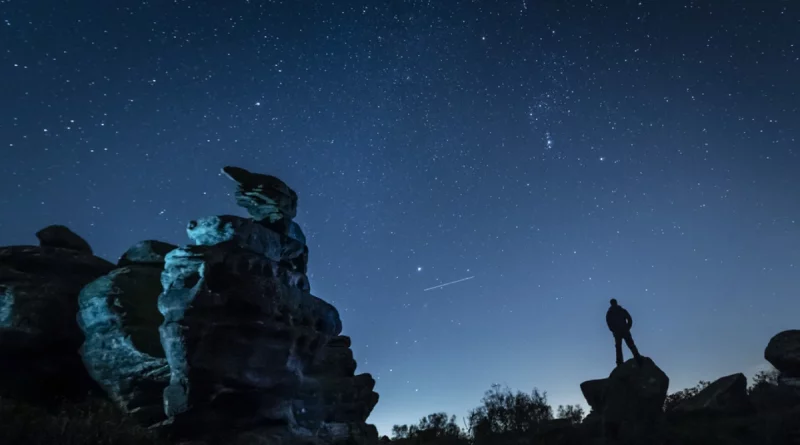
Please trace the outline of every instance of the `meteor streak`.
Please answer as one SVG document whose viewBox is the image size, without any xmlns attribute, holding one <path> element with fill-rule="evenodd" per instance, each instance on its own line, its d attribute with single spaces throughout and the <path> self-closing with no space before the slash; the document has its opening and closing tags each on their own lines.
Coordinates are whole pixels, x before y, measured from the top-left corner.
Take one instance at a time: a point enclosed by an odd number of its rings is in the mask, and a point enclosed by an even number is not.
<svg viewBox="0 0 800 445">
<path fill-rule="evenodd" d="M 475 278 L 475 276 L 471 276 L 469 277 L 450 282 L 431 287 L 425 289 L 422 291 L 427 291 L 443 287 L 461 282 Z"/>
</svg>

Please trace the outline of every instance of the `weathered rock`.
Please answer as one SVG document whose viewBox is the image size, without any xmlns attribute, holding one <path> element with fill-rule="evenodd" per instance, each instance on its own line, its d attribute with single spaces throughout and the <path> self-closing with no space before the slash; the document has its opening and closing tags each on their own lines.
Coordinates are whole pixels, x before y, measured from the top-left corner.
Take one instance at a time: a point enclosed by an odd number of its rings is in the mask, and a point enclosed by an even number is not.
<svg viewBox="0 0 800 445">
<path fill-rule="evenodd" d="M 80 250 L 61 248 L 29 246 L 0 247 L 0 362 L 0 394 L 22 399 L 45 400 L 66 396 L 80 396 L 95 387 L 82 365 L 78 352 L 83 336 L 75 319 L 78 306 L 78 295 L 83 286 L 111 270 L 114 264 Z"/>
<path fill-rule="evenodd" d="M 361 443 L 374 443 L 377 439 L 377 430 L 373 436 L 371 426 L 365 423 L 378 401 L 378 394 L 374 392 L 375 381 L 370 374 L 355 375 L 356 365 L 350 346 L 350 337 L 338 336 L 330 340 L 316 361 L 308 368 L 297 398 L 294 404 L 294 415 L 299 425 L 312 431 L 339 431 L 343 428 L 349 431 L 359 431 Z M 363 429 L 366 424 L 368 429 Z"/>
<path fill-rule="evenodd" d="M 81 237 L 73 232 L 65 226 L 61 225 L 51 225 L 37 232 L 36 235 L 40 242 L 40 247 L 51 247 L 72 250 L 92 254 L 92 250 L 89 244 Z"/>
<path fill-rule="evenodd" d="M 800 378 L 800 330 L 788 330 L 779 333 L 772 338 L 766 347 L 764 355 L 766 360 L 768 361 L 786 377 L 796 377 Z"/>
<path fill-rule="evenodd" d="M 237 167 L 228 166 L 223 168 L 222 172 L 237 183 L 237 190 L 235 194 L 237 204 L 245 208 L 254 219 L 271 223 L 275 223 L 282 220 L 291 220 L 296 216 L 297 206 L 297 194 L 282 181 L 275 176 L 252 173 L 244 169 Z"/>
<path fill-rule="evenodd" d="M 276 262 L 289 262 L 303 255 L 305 244 L 287 235 L 280 234 L 253 220 L 231 215 L 222 215 L 202 218 L 189 222 L 187 229 L 188 236 L 195 244 L 208 246 L 224 243 L 231 243 L 240 248 L 261 254 Z"/>
<path fill-rule="evenodd" d="M 615 368 L 607 379 L 584 382 L 581 386 L 582 391 L 592 409 L 589 418 L 590 422 L 602 421 L 607 436 L 646 443 L 663 415 L 662 407 L 666 398 L 670 379 L 651 359 L 644 357 L 641 365 L 632 359 Z"/>
<path fill-rule="evenodd" d="M 583 382 L 580 386 L 583 395 L 591 409 L 590 414 L 595 413 L 601 413 L 604 406 L 605 395 L 608 384 L 608 379 L 597 379 Z"/>
<path fill-rule="evenodd" d="M 722 415 L 745 414 L 753 409 L 747 394 L 747 379 L 743 374 L 739 373 L 720 378 L 712 383 L 693 397 L 684 401 L 674 408 L 673 412 L 679 414 L 701 414 Z"/>
<path fill-rule="evenodd" d="M 341 331 L 341 322 L 335 308 L 310 294 L 291 280 L 284 267 L 260 254 L 245 250 L 229 243 L 210 246 L 191 246 L 177 249 L 168 254 L 162 278 L 163 292 L 159 298 L 159 308 L 165 318 L 159 332 L 171 370 L 170 383 L 164 394 L 166 412 L 176 426 L 187 425 L 196 430 L 201 425 L 206 429 L 247 428 L 265 424 L 290 426 L 295 424 L 292 409 L 292 401 L 301 384 L 304 369 L 311 363 L 330 338 Z"/>
<path fill-rule="evenodd" d="M 158 309 L 158 298 L 162 291 L 160 268 L 135 264 L 130 266 L 119 268 L 87 285 L 81 292 L 78 320 L 86 338 L 81 350 L 84 364 L 92 377 L 122 410 L 144 424 L 151 425 L 165 420 L 163 392 L 169 380 L 170 371 L 160 342 L 159 327 L 163 319 Z M 147 254 L 142 258 L 152 258 Z"/>
<path fill-rule="evenodd" d="M 178 247 L 165 242 L 154 240 L 146 240 L 137 243 L 131 247 L 122 255 L 117 264 L 120 268 L 131 265 L 147 265 L 155 267 L 162 268 L 165 261 L 165 256 L 171 251 Z"/>
</svg>

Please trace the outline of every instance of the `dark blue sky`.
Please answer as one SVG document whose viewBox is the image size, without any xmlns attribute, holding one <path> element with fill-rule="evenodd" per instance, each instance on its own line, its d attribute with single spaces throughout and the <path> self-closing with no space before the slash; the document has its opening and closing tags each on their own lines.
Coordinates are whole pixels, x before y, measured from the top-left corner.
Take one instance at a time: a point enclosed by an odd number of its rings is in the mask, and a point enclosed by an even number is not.
<svg viewBox="0 0 800 445">
<path fill-rule="evenodd" d="M 734 372 L 752 373 L 764 364 L 763 349 L 777 331 L 798 327 L 800 304 L 800 6 L 794 1 L 365 0 L 361 1 L 4 1 L 0 1 L 0 209 L 0 245 L 35 243 L 34 232 L 51 223 L 66 224 L 89 241 L 99 255 L 113 260 L 138 239 L 187 243 L 185 224 L 195 217 L 225 213 L 244 214 L 232 200 L 233 184 L 217 172 L 226 164 L 282 177 L 300 195 L 298 220 L 309 238 L 312 292 L 338 306 L 361 369 L 374 375 L 382 398 L 371 419 L 383 431 L 437 410 L 464 416 L 494 381 L 524 390 L 545 389 L 552 403 L 583 403 L 578 383 L 608 374 L 614 365 L 613 341 L 603 321 L 609 297 L 616 297 L 634 316 L 634 339 L 672 377 L 671 390 Z M 422 289 L 472 276 L 476 278 L 430 291 Z"/>
</svg>

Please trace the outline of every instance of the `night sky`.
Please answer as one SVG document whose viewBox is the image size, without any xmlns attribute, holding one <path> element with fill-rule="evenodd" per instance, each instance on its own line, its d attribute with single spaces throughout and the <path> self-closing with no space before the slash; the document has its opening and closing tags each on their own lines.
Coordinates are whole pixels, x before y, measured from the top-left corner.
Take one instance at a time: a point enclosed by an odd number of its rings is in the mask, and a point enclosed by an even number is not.
<svg viewBox="0 0 800 445">
<path fill-rule="evenodd" d="M 751 375 L 765 364 L 762 352 L 772 334 L 800 326 L 800 6 L 795 0 L 624 1 L 513 0 L 128 1 L 0 0 L 0 245 L 37 243 L 34 233 L 48 224 L 65 224 L 89 241 L 98 255 L 114 261 L 130 245 L 145 238 L 188 244 L 184 226 L 193 218 L 216 214 L 247 215 L 233 200 L 234 183 L 218 173 L 224 164 L 281 177 L 300 194 L 298 220 L 309 239 L 311 292 L 337 305 L 361 371 L 374 374 L 381 400 L 370 419 L 383 432 L 437 410 L 463 416 L 494 382 L 527 391 L 545 389 L 552 404 L 583 403 L 579 383 L 608 375 L 614 365 L 613 341 L 603 318 L 613 296 L 634 315 L 633 335 L 640 349 L 671 377 L 671 391 L 735 372 Z M 424 289 L 470 277 L 474 278 L 431 290 Z"/>
</svg>

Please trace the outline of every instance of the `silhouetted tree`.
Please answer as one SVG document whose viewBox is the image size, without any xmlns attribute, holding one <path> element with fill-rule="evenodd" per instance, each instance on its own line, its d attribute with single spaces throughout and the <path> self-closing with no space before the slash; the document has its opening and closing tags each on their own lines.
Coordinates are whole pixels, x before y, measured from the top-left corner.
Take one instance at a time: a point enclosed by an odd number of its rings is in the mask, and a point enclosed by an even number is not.
<svg viewBox="0 0 800 445">
<path fill-rule="evenodd" d="M 420 419 L 418 425 L 395 425 L 392 430 L 393 440 L 402 443 L 418 445 L 459 445 L 467 443 L 466 436 L 459 426 L 455 422 L 455 416 L 449 416 L 445 413 L 434 413 Z"/>
<path fill-rule="evenodd" d="M 557 418 L 562 419 L 568 419 L 572 424 L 576 424 L 580 423 L 583 419 L 585 414 L 583 408 L 579 405 L 570 405 L 562 406 L 560 405 L 557 410 Z"/>
<path fill-rule="evenodd" d="M 778 383 L 778 378 L 780 374 L 778 370 L 774 368 L 769 369 L 760 371 L 752 378 L 752 384 L 748 389 L 748 393 L 751 393 L 762 388 L 772 386 L 776 386 Z"/>
<path fill-rule="evenodd" d="M 546 393 L 541 393 L 535 388 L 531 394 L 520 392 L 514 393 L 508 388 L 503 388 L 495 384 L 485 394 L 482 400 L 483 405 L 470 412 L 468 421 L 470 429 L 476 438 L 485 437 L 491 434 L 516 433 L 526 433 L 534 431 L 543 422 L 553 419 L 552 408 L 547 404 Z"/>
<path fill-rule="evenodd" d="M 687 388 L 667 396 L 663 406 L 664 411 L 670 411 L 684 401 L 693 397 L 708 386 L 711 382 L 701 380 L 695 387 Z"/>
</svg>

